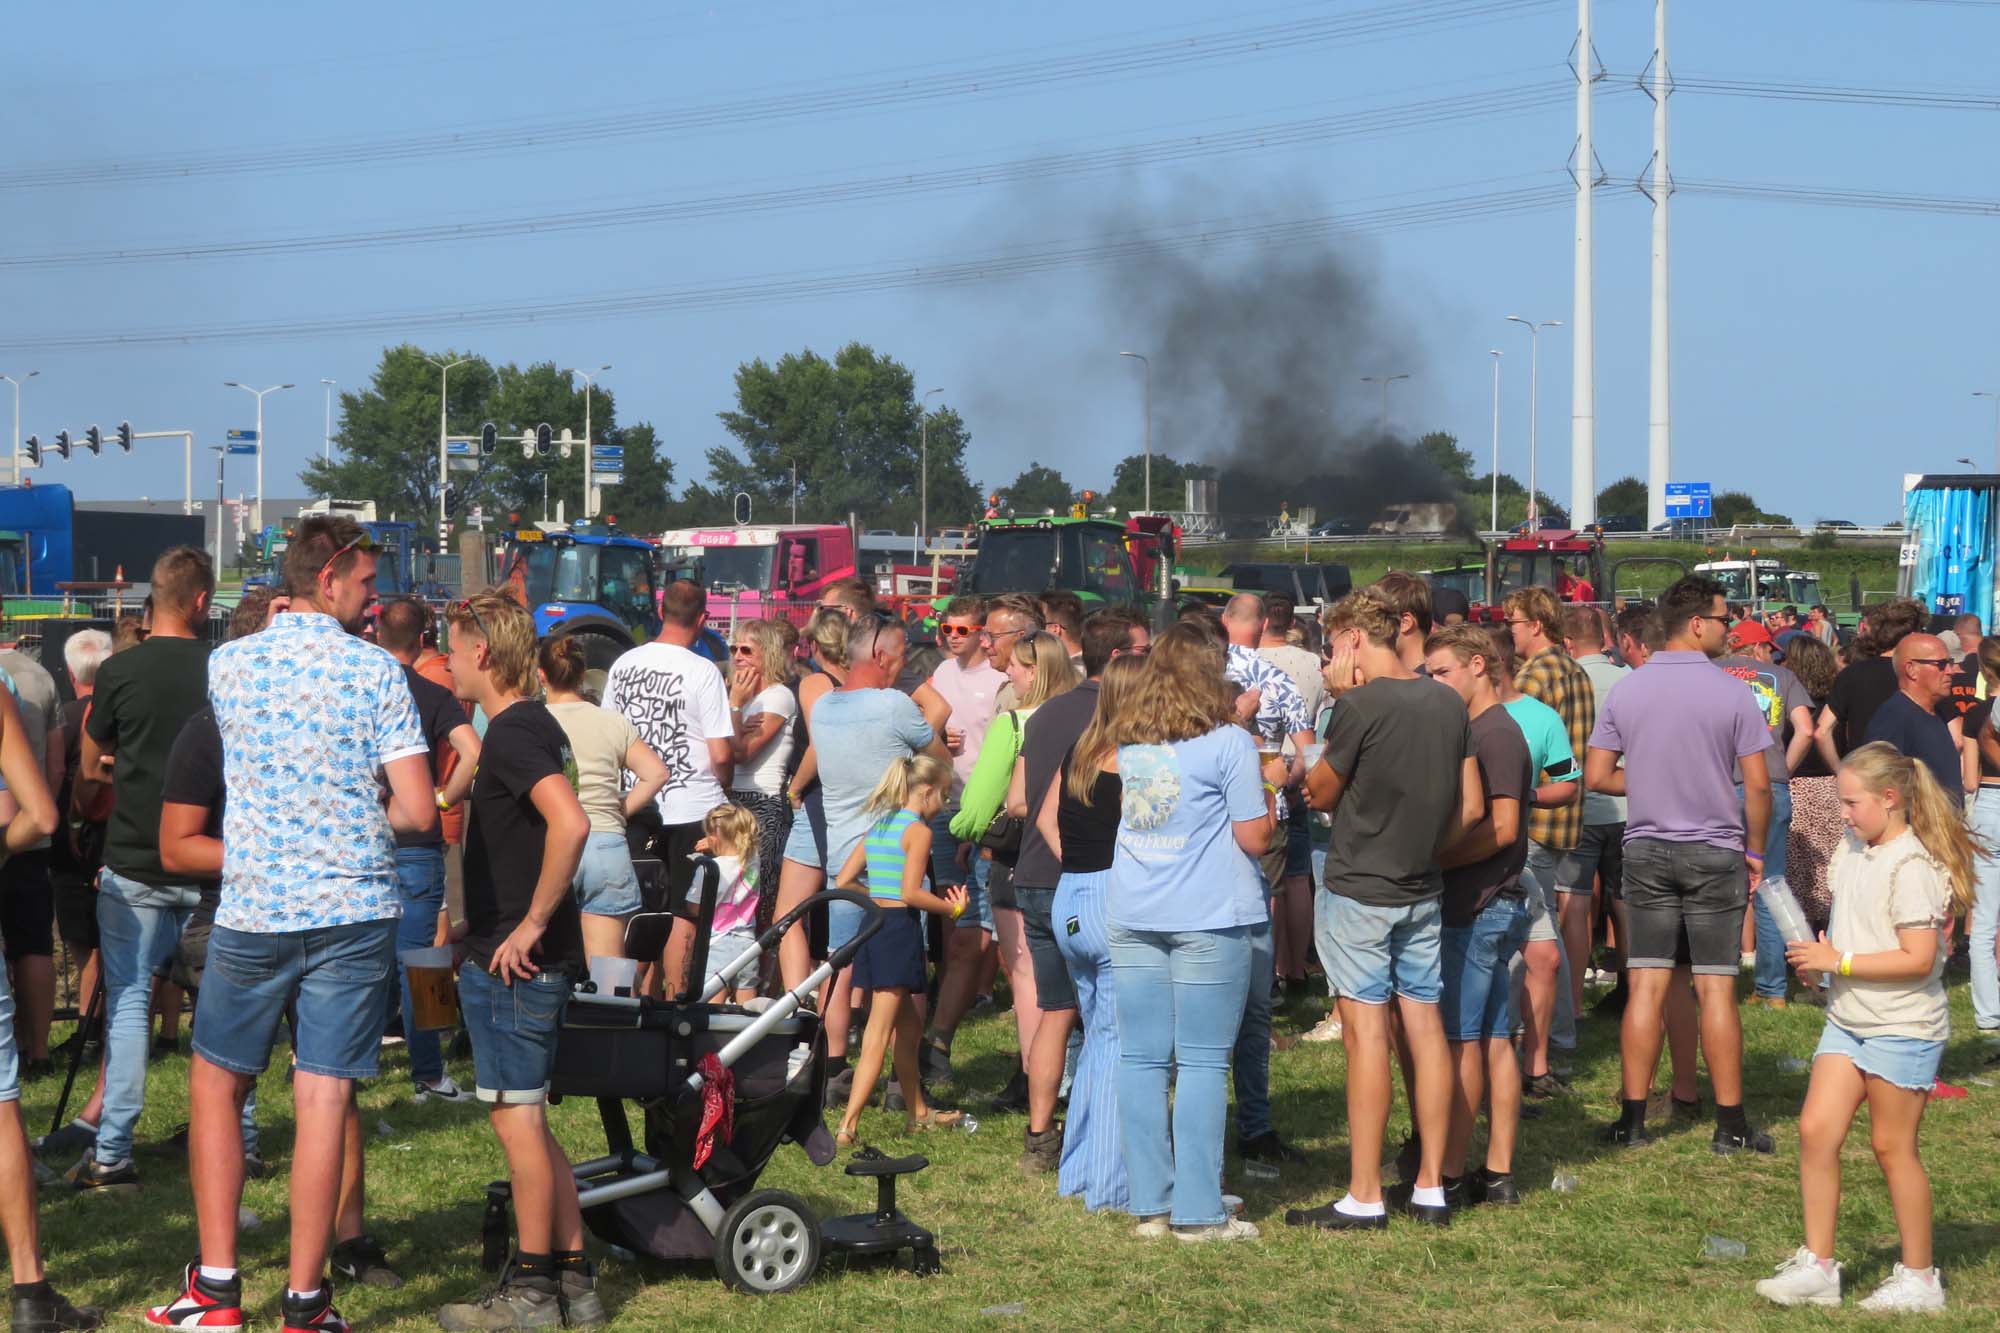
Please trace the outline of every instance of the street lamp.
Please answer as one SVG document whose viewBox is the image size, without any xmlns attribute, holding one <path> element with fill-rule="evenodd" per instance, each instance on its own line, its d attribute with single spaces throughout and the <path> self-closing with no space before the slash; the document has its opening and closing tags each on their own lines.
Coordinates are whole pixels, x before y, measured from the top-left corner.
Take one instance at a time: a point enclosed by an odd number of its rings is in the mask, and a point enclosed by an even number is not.
<svg viewBox="0 0 2000 1333">
<path fill-rule="evenodd" d="M 1492 403 L 1492 463 L 1490 472 L 1491 502 L 1489 531 L 1498 531 L 1497 514 L 1498 451 L 1499 437 L 1500 375 L 1502 352 L 1498 349 L 1489 349 L 1489 354 L 1492 358 L 1493 378 Z"/>
<path fill-rule="evenodd" d="M 595 444 L 591 426 L 591 412 L 595 376 L 611 368 L 608 363 L 587 371 L 579 368 L 572 368 L 568 373 L 584 380 L 586 387 L 586 413 L 584 479 L 584 518 L 591 519 L 600 507 L 594 475 L 594 452 Z"/>
<path fill-rule="evenodd" d="M 1128 351 L 1120 351 L 1119 356 L 1137 359 L 1145 368 L 1144 391 L 1144 503 L 1146 512 L 1152 513 L 1151 478 L 1151 417 L 1150 394 L 1150 362 L 1144 354 Z"/>
<path fill-rule="evenodd" d="M 331 393 L 337 382 L 333 379 L 323 377 L 320 381 L 325 388 L 324 462 L 329 466 L 331 461 Z"/>
<path fill-rule="evenodd" d="M 225 386 L 238 388 L 252 394 L 257 403 L 256 414 L 256 494 L 257 498 L 253 514 L 253 526 L 260 535 L 263 529 L 262 510 L 264 496 L 263 469 L 266 442 L 263 425 L 263 398 L 270 392 L 297 387 L 291 383 L 284 383 L 258 389 L 237 381 L 225 381 Z"/>
<path fill-rule="evenodd" d="M 1963 456 L 1954 460 L 1965 466 L 1970 470 L 1976 466 L 1972 458 Z"/>
<path fill-rule="evenodd" d="M 798 485 L 796 456 L 790 460 L 791 475 L 790 520 L 793 525 L 798 523 L 797 512 Z"/>
<path fill-rule="evenodd" d="M 438 511 L 439 516 L 438 529 L 439 551 L 443 551 L 447 541 L 446 492 L 448 488 L 447 436 L 448 374 L 450 369 L 470 362 L 472 358 L 462 358 L 447 364 L 425 356 L 426 363 L 441 368 L 440 421 L 438 441 L 439 474 Z"/>
<path fill-rule="evenodd" d="M 921 544 L 928 545 L 927 496 L 928 470 L 927 435 L 929 411 L 922 405 L 931 397 L 943 393 L 940 387 L 925 392 L 920 400 L 920 506 L 919 539 Z"/>
<path fill-rule="evenodd" d="M 1992 399 L 1995 407 L 1995 435 L 1996 471 L 2000 471 L 2000 391 L 1982 391 L 1973 391 L 1973 396 Z M 18 447 L 18 420 L 17 422 L 17 449 Z"/>
<path fill-rule="evenodd" d="M 12 384 L 14 401 L 13 446 L 10 456 L 10 469 L 11 483 L 18 487 L 21 483 L 20 460 L 21 437 L 20 428 L 20 400 L 22 383 L 39 375 L 39 370 L 31 370 L 18 379 L 11 375 L 0 375 L 0 379 Z"/>
<path fill-rule="evenodd" d="M 1538 334 L 1541 329 L 1562 326 L 1562 321 L 1552 320 L 1536 323 L 1516 315 L 1509 315 L 1506 320 L 1520 324 L 1529 330 L 1531 338 L 1530 441 L 1530 472 L 1528 506 L 1529 534 L 1539 533 L 1537 474 L 1537 447 Z"/>
<path fill-rule="evenodd" d="M 1386 437 L 1389 427 L 1389 388 L 1394 382 L 1411 378 L 1406 372 L 1387 376 L 1361 376 L 1361 382 L 1380 384 L 1382 392 L 1381 432 Z"/>
</svg>

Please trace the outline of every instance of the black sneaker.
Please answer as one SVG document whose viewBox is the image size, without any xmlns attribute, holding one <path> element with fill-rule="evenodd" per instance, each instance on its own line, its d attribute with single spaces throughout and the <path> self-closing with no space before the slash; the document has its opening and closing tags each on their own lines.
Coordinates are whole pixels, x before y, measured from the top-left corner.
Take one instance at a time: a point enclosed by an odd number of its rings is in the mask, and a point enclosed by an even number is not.
<svg viewBox="0 0 2000 1333">
<path fill-rule="evenodd" d="M 254 1180 L 263 1179 L 268 1173 L 269 1169 L 266 1160 L 260 1152 L 246 1150 L 244 1157 L 244 1175 L 246 1180 Z"/>
<path fill-rule="evenodd" d="M 282 1333 L 350 1333 L 351 1326 L 333 1305 L 333 1286 L 330 1280 L 323 1280 L 318 1291 L 303 1298 L 294 1298 L 288 1290 L 281 1295 Z"/>
<path fill-rule="evenodd" d="M 138 1192 L 141 1183 L 130 1159 L 112 1166 L 101 1165 L 92 1155 L 83 1157 L 64 1177 L 78 1194 L 130 1194 Z"/>
<path fill-rule="evenodd" d="M 1465 1204 L 1465 1192 L 1464 1179 L 1445 1183 L 1444 1192 L 1446 1201 L 1443 1205 L 1421 1204 L 1414 1200 L 1415 1185 L 1409 1182 L 1399 1182 L 1384 1189 L 1384 1203 L 1389 1210 L 1401 1213 L 1421 1223 L 1441 1227 L 1449 1226 L 1452 1212 Z"/>
<path fill-rule="evenodd" d="M 949 1049 L 926 1039 L 919 1044 L 918 1061 L 920 1076 L 927 1088 L 946 1086 L 952 1082 L 954 1076 Z"/>
<path fill-rule="evenodd" d="M 1003 1112 L 1025 1113 L 1028 1109 L 1029 1101 L 1028 1079 L 1024 1071 L 1017 1071 L 993 1102 L 994 1111 Z"/>
<path fill-rule="evenodd" d="M 1624 978 L 1622 974 L 1616 986 L 1593 1005 L 1590 1011 L 1593 1016 L 1607 1018 L 1621 1018 L 1625 1009 L 1629 992 Z"/>
<path fill-rule="evenodd" d="M 1774 1152 L 1774 1143 L 1769 1134 L 1746 1127 L 1747 1132 L 1738 1133 L 1718 1125 L 1714 1132 L 1711 1143 L 1712 1152 L 1720 1156 L 1731 1156 L 1746 1150 L 1768 1155 Z"/>
<path fill-rule="evenodd" d="M 51 1058 L 44 1057 L 39 1059 L 25 1059 L 21 1061 L 19 1078 L 24 1082 L 51 1076 L 56 1072 L 54 1063 Z"/>
<path fill-rule="evenodd" d="M 334 1273 L 351 1282 L 382 1289 L 397 1289 L 403 1286 L 403 1279 L 389 1266 L 384 1249 L 370 1236 L 364 1234 L 336 1244 L 332 1251 L 331 1266 Z"/>
<path fill-rule="evenodd" d="M 1283 1142 L 1272 1129 L 1247 1139 L 1238 1139 L 1237 1153 L 1243 1160 L 1271 1164 L 1292 1164 L 1303 1163 L 1309 1160 L 1304 1152 Z"/>
<path fill-rule="evenodd" d="M 11 1313 L 11 1327 L 19 1333 L 53 1333 L 57 1330 L 84 1330 L 102 1328 L 104 1320 L 100 1311 L 92 1307 L 76 1307 L 45 1281 L 38 1284 L 46 1291 L 46 1295 L 13 1297 Z"/>
<path fill-rule="evenodd" d="M 1598 1129 L 1596 1136 L 1598 1142 L 1613 1146 L 1634 1147 L 1643 1146 L 1651 1141 L 1643 1123 L 1635 1125 L 1621 1119 Z"/>
<path fill-rule="evenodd" d="M 1388 1225 L 1387 1213 L 1361 1217 L 1347 1214 L 1337 1210 L 1336 1201 L 1311 1209 L 1290 1209 L 1285 1213 L 1286 1225 L 1327 1230 L 1386 1230 Z"/>
<path fill-rule="evenodd" d="M 1570 1084 L 1556 1073 L 1550 1071 L 1543 1074 L 1526 1078 L 1523 1085 L 1523 1096 L 1540 1101 L 1573 1093 Z"/>
<path fill-rule="evenodd" d="M 833 1109 L 844 1109 L 851 1095 L 854 1077 L 852 1067 L 844 1064 L 840 1069 L 828 1078 L 825 1087 L 823 1106 Z"/>
<path fill-rule="evenodd" d="M 1399 1180 L 1413 1183 L 1419 1168 L 1421 1151 L 1420 1141 L 1413 1135 L 1404 1141 L 1397 1154 L 1394 1164 Z"/>
<path fill-rule="evenodd" d="M 59 1160 L 75 1158 L 94 1147 L 97 1131 L 95 1127 L 73 1120 L 58 1129 L 33 1141 L 35 1153 Z"/>
<path fill-rule="evenodd" d="M 1482 1169 L 1470 1174 L 1466 1179 L 1465 1193 L 1468 1203 L 1476 1205 L 1518 1206 L 1522 1201 L 1512 1173 L 1495 1173 Z"/>
</svg>

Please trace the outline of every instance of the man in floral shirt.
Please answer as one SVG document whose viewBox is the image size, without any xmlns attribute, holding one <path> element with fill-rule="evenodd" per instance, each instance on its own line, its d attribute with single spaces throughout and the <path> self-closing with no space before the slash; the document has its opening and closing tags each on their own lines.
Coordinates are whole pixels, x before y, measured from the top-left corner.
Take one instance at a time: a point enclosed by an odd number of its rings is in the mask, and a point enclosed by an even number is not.
<svg viewBox="0 0 2000 1333">
<path fill-rule="evenodd" d="M 285 555 L 285 573 L 295 607 L 262 632 L 226 645 L 210 657 L 210 699 L 223 742 L 226 791 L 222 887 L 195 1024 L 191 1093 L 190 1164 L 201 1243 L 200 1262 L 188 1266 L 180 1298 L 148 1312 L 150 1323 L 172 1326 L 236 1326 L 242 1317 L 235 1237 L 244 1168 L 237 1117 L 255 1077 L 266 1068 L 281 1016 L 293 1012 L 296 1124 L 291 1186 L 293 1248 L 281 1315 L 287 1331 L 345 1330 L 323 1272 L 342 1166 L 343 1125 L 353 1080 L 375 1076 L 399 906 L 393 831 L 427 832 L 437 821 L 427 746 L 410 692 L 393 657 L 352 634 L 374 597 L 376 556 L 364 528 L 345 516 L 306 519 Z"/>
</svg>

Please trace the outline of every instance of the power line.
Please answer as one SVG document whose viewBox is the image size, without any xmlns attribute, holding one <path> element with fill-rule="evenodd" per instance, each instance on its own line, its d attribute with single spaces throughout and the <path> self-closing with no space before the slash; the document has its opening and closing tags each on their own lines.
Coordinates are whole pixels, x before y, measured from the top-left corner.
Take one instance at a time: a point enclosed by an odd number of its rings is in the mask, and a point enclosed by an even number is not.
<svg viewBox="0 0 2000 1333">
<path fill-rule="evenodd" d="M 1475 119 L 1485 121 L 1566 105 L 1574 98 L 1572 83 L 1551 81 L 1176 138 L 963 166 L 729 194 L 709 194 L 612 207 L 294 236 L 117 248 L 38 255 L 0 256 L 0 269 L 24 270 L 217 259 L 352 250 L 642 226 L 801 208 L 814 208 L 1079 176 L 1345 139 L 1397 134 Z"/>
<path fill-rule="evenodd" d="M 1337 15 L 1286 21 L 1206 35 L 1185 36 L 1044 59 L 1004 62 L 954 71 L 831 88 L 782 91 L 734 101 L 692 105 L 659 104 L 618 113 L 438 130 L 390 138 L 309 143 L 127 161 L 51 162 L 0 173 L 0 189 L 10 190 L 179 179 L 250 172 L 374 165 L 443 156 L 460 156 L 711 129 L 1019 91 L 1049 85 L 1145 75 L 1189 66 L 1258 58 L 1276 52 L 1367 41 L 1433 29 L 1484 23 L 1560 7 L 1562 0 L 1402 0 Z"/>
<path fill-rule="evenodd" d="M 1918 195 L 1900 191 L 1862 190 L 1762 182 L 1675 178 L 1676 189 L 1730 197 L 1763 199 L 1831 206 L 1966 216 L 2000 216 L 2000 200 L 1938 195 Z"/>
</svg>

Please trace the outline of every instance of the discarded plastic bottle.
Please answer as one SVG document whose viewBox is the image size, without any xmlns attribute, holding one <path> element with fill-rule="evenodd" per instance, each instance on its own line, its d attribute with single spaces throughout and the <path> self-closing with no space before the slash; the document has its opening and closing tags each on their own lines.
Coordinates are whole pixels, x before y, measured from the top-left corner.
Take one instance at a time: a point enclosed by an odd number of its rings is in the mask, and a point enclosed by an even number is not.
<svg viewBox="0 0 2000 1333">
<path fill-rule="evenodd" d="M 1241 1216 L 1244 1210 L 1244 1201 L 1241 1196 L 1226 1193 L 1221 1196 L 1222 1205 L 1229 1216 Z"/>
<path fill-rule="evenodd" d="M 1743 1242 L 1710 1234 L 1705 1238 L 1703 1254 L 1705 1258 L 1734 1260 L 1747 1257 L 1747 1245 Z"/>
<path fill-rule="evenodd" d="M 1262 1183 L 1278 1182 L 1281 1178 L 1281 1170 L 1277 1167 L 1267 1163 L 1245 1160 L 1242 1169 L 1246 1179 Z"/>
<path fill-rule="evenodd" d="M 1558 1193 L 1573 1193 L 1577 1191 L 1580 1183 L 1577 1177 L 1566 1170 L 1558 1168 L 1553 1174 L 1550 1184 L 1550 1191 Z"/>
<path fill-rule="evenodd" d="M 967 1134 L 975 1134 L 979 1128 L 979 1122 L 972 1114 L 968 1113 L 962 1119 L 959 1124 L 961 1131 Z"/>
</svg>

